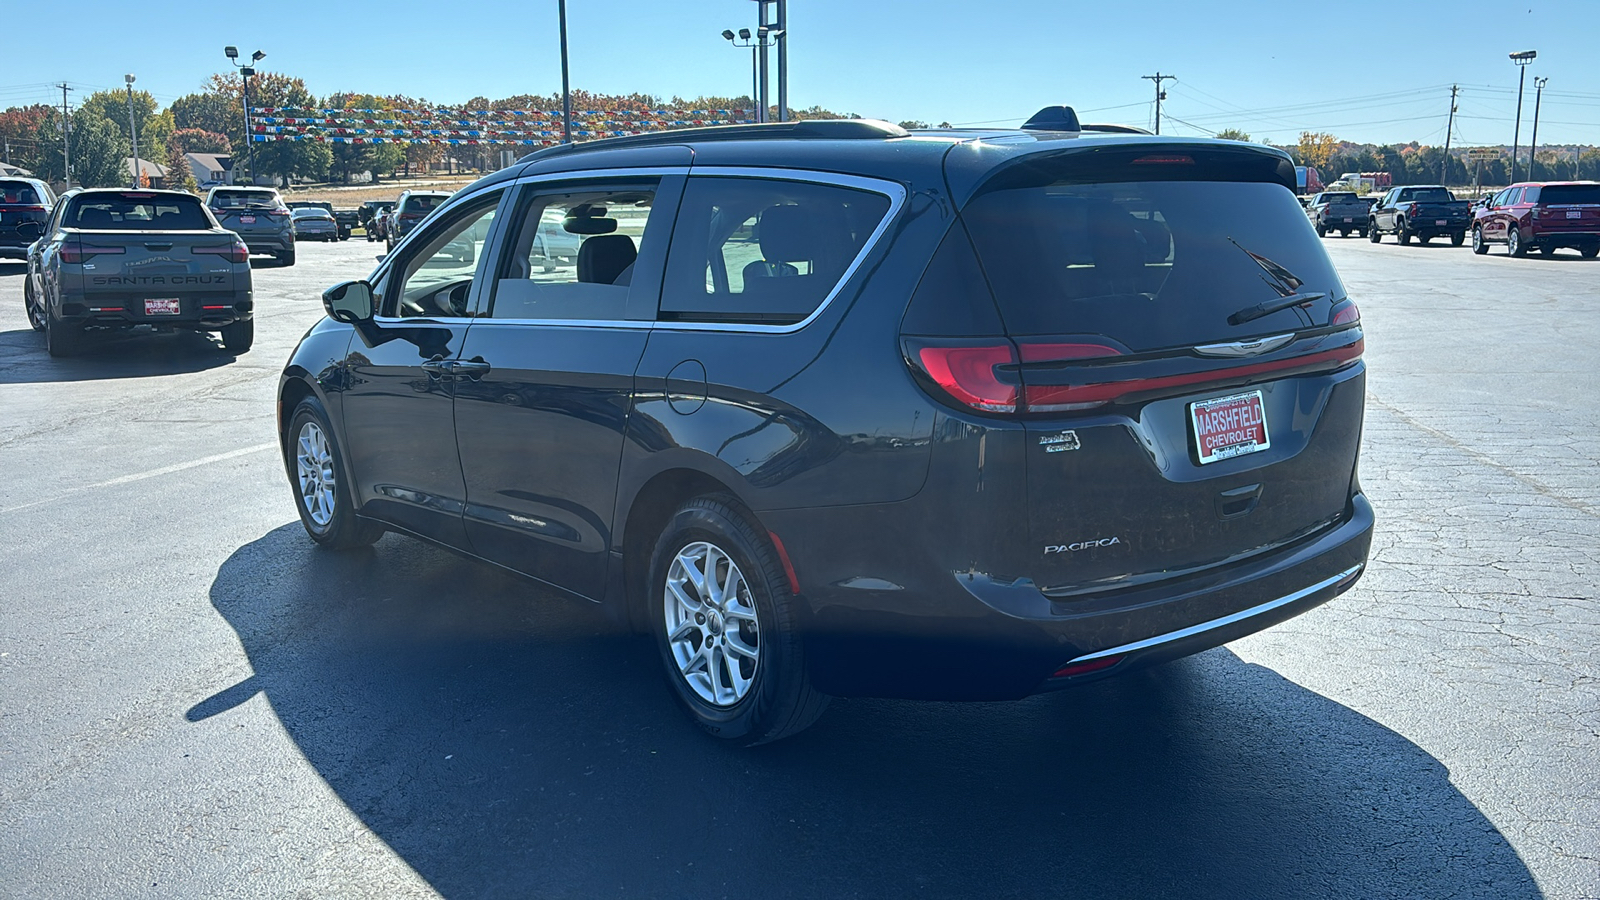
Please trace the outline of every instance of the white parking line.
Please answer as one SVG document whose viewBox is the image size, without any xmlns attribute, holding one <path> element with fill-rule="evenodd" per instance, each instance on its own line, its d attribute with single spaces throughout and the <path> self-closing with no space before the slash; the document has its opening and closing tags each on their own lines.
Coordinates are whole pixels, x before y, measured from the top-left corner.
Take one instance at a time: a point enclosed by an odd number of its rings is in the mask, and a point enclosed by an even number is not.
<svg viewBox="0 0 1600 900">
<path fill-rule="evenodd" d="M 123 476 L 81 487 L 70 489 L 55 496 L 11 507 L 0 509 L 0 514 L 5 514 L 53 502 L 77 493 L 125 484 L 156 477 L 277 448 L 277 442 L 270 442 L 198 459 Z"/>
</svg>

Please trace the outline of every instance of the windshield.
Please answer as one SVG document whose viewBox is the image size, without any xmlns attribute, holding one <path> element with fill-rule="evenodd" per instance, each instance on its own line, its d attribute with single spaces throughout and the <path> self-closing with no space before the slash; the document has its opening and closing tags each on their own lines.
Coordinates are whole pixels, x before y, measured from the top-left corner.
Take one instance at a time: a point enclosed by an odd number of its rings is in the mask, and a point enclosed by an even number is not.
<svg viewBox="0 0 1600 900">
<path fill-rule="evenodd" d="M 231 190 L 225 191 L 219 190 L 214 193 L 210 202 L 211 207 L 220 209 L 247 208 L 273 209 L 281 206 L 281 200 L 274 191 Z"/>
<path fill-rule="evenodd" d="M 117 230 L 168 231 L 209 230 L 214 226 L 198 199 L 179 195 L 130 193 L 124 194 L 87 194 L 77 196 L 64 215 L 62 224 L 67 227 L 95 230 Z"/>
<path fill-rule="evenodd" d="M 25 182 L 13 181 L 0 181 L 0 204 L 37 205 L 41 203 L 38 194 L 32 186 Z"/>
<path fill-rule="evenodd" d="M 436 208 L 444 202 L 449 197 L 436 195 L 418 195 L 407 198 L 404 212 L 427 212 Z"/>
<path fill-rule="evenodd" d="M 1323 198 L 1325 202 L 1333 203 L 1336 202 L 1359 202 L 1359 197 L 1353 193 L 1327 193 Z"/>
<path fill-rule="evenodd" d="M 1552 185 L 1543 187 L 1540 196 L 1540 201 L 1545 204 L 1600 204 L 1600 184 L 1580 184 L 1576 185 Z"/>
<path fill-rule="evenodd" d="M 1046 186 L 993 191 L 979 196 L 962 212 L 1009 333 L 1016 335 L 1100 334 L 1118 340 L 1135 352 L 1194 343 L 1195 337 L 1234 337 L 1265 330 L 1310 325 L 1294 307 L 1262 317 L 1238 334 L 1227 318 L 1241 307 L 1274 300 L 1288 292 L 1323 293 L 1333 301 L 1345 297 L 1344 288 L 1293 195 L 1280 184 L 1168 181 Z"/>
</svg>

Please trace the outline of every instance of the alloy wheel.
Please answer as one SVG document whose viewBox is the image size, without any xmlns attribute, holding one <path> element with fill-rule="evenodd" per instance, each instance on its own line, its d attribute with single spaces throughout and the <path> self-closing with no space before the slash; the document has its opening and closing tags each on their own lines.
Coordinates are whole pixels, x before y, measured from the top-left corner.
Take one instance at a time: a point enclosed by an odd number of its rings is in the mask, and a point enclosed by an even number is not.
<svg viewBox="0 0 1600 900">
<path fill-rule="evenodd" d="M 680 676 L 701 700 L 716 707 L 733 707 L 751 691 L 760 663 L 760 628 L 754 598 L 739 566 L 724 550 L 703 540 L 685 545 L 675 556 L 667 572 L 663 607 L 668 645 Z"/>
<path fill-rule="evenodd" d="M 332 452 L 326 436 L 316 421 L 307 421 L 302 426 L 297 437 L 296 466 L 300 497 L 310 519 L 320 528 L 327 528 L 334 516 L 336 480 Z"/>
</svg>

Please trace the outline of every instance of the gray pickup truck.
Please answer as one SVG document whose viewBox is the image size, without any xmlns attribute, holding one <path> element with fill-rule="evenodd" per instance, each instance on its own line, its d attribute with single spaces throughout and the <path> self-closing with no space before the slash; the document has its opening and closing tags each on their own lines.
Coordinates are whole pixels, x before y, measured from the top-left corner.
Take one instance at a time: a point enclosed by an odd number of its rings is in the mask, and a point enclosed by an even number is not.
<svg viewBox="0 0 1600 900">
<path fill-rule="evenodd" d="M 180 191 L 90 189 L 69 196 L 58 204 L 44 235 L 29 248 L 24 298 L 31 327 L 44 333 L 49 355 L 62 356 L 84 350 L 93 334 L 129 330 L 218 332 L 225 350 L 235 355 L 247 352 L 253 341 L 253 283 L 244 241 L 220 225 L 195 196 Z"/>
<path fill-rule="evenodd" d="M 1445 186 L 1399 186 L 1390 190 L 1373 207 L 1368 218 L 1368 235 L 1371 242 L 1378 243 L 1383 233 L 1394 233 L 1401 245 L 1409 244 L 1414 236 L 1426 245 L 1433 237 L 1448 236 L 1453 246 L 1461 246 L 1471 225 L 1472 215 L 1468 201 L 1456 199 Z"/>
<path fill-rule="evenodd" d="M 1337 232 L 1347 237 L 1353 233 L 1366 236 L 1370 203 L 1353 192 L 1321 192 L 1312 197 L 1307 205 L 1307 214 L 1319 237 L 1325 237 L 1330 232 Z"/>
</svg>

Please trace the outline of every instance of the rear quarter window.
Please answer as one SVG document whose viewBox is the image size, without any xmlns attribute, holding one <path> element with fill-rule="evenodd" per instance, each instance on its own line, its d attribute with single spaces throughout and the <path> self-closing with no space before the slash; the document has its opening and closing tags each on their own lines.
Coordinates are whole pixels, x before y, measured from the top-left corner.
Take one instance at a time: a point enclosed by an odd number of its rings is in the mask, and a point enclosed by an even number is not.
<svg viewBox="0 0 1600 900">
<path fill-rule="evenodd" d="M 838 185 L 750 178 L 691 177 L 682 201 L 668 257 L 659 315 L 665 321 L 783 324 L 799 323 L 816 311 L 844 277 L 890 210 L 891 200 L 882 194 Z"/>
</svg>

